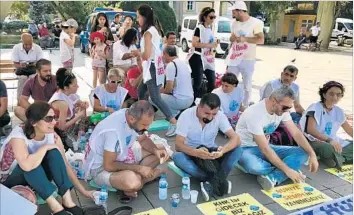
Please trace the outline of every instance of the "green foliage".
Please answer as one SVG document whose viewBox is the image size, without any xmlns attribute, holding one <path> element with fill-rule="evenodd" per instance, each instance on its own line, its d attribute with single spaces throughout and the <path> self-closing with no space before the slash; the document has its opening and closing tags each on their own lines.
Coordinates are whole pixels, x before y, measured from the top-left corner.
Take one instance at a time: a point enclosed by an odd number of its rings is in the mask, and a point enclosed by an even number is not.
<svg viewBox="0 0 354 215">
<path fill-rule="evenodd" d="M 255 2 L 251 2 L 251 8 L 255 8 L 256 10 L 260 12 L 264 12 L 268 23 L 270 23 L 273 21 L 278 19 L 278 17 L 279 13 L 283 11 L 288 8 L 288 7 L 293 6 L 294 2 L 288 1 L 253 1 Z"/>
<path fill-rule="evenodd" d="M 28 23 L 25 21 L 10 21 L 12 22 L 3 23 L 4 30 L 20 30 L 24 29 L 28 27 Z"/>
<path fill-rule="evenodd" d="M 176 18 L 175 14 L 173 10 L 166 1 L 153 1 L 149 2 L 149 4 L 151 8 L 153 8 L 154 13 L 157 17 L 160 22 L 164 32 L 172 31 L 176 31 L 177 29 L 177 25 Z M 140 5 L 145 3 L 143 2 L 129 1 L 121 1 L 119 7 L 125 11 L 133 11 L 135 12 L 139 6 Z"/>
<path fill-rule="evenodd" d="M 337 17 L 344 18 L 353 19 L 353 1 L 337 1 L 336 4 L 336 9 L 335 18 L 339 18 Z"/>
<path fill-rule="evenodd" d="M 28 12 L 30 5 L 31 4 L 27 1 L 16 1 L 14 2 L 13 2 L 10 8 L 10 14 L 14 16 L 14 17 L 18 19 L 23 20 L 27 18 Z"/>
<path fill-rule="evenodd" d="M 43 23 L 50 23 L 50 18 L 49 14 L 53 13 L 54 11 L 54 10 L 51 3 L 48 1 L 32 1 L 30 2 L 29 3 L 29 16 L 36 24 Z"/>
</svg>

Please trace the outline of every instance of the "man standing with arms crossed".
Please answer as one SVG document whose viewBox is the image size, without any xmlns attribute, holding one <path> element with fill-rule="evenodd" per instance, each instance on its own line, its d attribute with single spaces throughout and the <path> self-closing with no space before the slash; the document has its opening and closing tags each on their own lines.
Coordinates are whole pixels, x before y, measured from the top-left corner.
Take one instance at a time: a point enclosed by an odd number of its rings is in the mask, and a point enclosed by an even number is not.
<svg viewBox="0 0 354 215">
<path fill-rule="evenodd" d="M 232 44 L 228 55 L 226 59 L 227 68 L 227 72 L 233 73 L 237 76 L 241 73 L 243 81 L 244 95 L 244 99 L 243 103 L 245 107 L 249 106 L 251 100 L 252 88 L 252 75 L 253 75 L 256 58 L 256 44 L 264 44 L 264 40 L 263 27 L 264 25 L 262 21 L 256 18 L 252 17 L 248 14 L 248 10 L 245 2 L 241 1 L 237 1 L 233 6 L 228 9 L 232 10 L 232 15 L 235 19 L 232 24 L 232 28 L 230 40 Z"/>
</svg>

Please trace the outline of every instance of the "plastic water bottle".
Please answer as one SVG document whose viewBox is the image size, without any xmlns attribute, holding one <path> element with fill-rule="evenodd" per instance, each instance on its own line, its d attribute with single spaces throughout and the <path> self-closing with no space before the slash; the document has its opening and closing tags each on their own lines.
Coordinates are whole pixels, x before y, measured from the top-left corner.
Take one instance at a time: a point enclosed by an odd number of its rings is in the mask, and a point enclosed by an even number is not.
<svg viewBox="0 0 354 215">
<path fill-rule="evenodd" d="M 190 178 L 185 176 L 182 179 L 182 198 L 185 199 L 190 199 Z"/>
<path fill-rule="evenodd" d="M 159 182 L 159 199 L 162 200 L 166 200 L 167 198 L 167 193 L 168 183 L 166 179 L 166 175 L 164 174 L 162 174 L 160 179 Z"/>
<path fill-rule="evenodd" d="M 99 204 L 103 206 L 107 215 L 107 212 L 108 214 L 107 207 L 108 194 L 107 190 L 106 185 L 103 185 L 100 191 L 99 202 Z"/>
<path fill-rule="evenodd" d="M 90 137 L 93 131 L 93 130 L 90 126 L 88 130 L 86 133 L 86 138 L 88 141 Z"/>
<path fill-rule="evenodd" d="M 79 146 L 79 150 L 81 151 L 85 150 L 86 142 L 85 132 L 84 134 L 83 132 L 80 138 Z"/>
<path fill-rule="evenodd" d="M 96 124 L 105 118 L 109 115 L 109 112 L 102 112 L 104 113 L 99 113 L 93 114 L 89 117 L 89 121 L 94 124 Z"/>
</svg>

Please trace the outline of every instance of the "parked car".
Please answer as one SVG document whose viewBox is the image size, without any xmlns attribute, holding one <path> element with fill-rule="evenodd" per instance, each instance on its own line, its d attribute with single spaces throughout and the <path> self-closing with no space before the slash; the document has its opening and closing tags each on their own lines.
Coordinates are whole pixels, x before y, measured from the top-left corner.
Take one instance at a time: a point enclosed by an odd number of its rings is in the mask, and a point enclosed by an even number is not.
<svg viewBox="0 0 354 215">
<path fill-rule="evenodd" d="M 349 19 L 341 18 L 337 18 L 335 23 L 334 28 L 332 31 L 332 36 L 331 34 L 332 39 L 339 41 L 338 44 L 339 45 L 348 44 L 352 44 L 353 36 L 353 20 Z"/>
<path fill-rule="evenodd" d="M 217 46 L 216 50 L 216 54 L 219 55 L 223 55 L 227 49 L 230 43 L 229 39 L 231 35 L 231 24 L 232 20 L 226 17 L 218 17 L 214 22 L 212 29 L 215 40 L 220 40 L 220 44 Z M 183 24 L 181 30 L 181 37 L 180 39 L 183 51 L 186 52 L 192 47 L 192 40 L 194 31 L 198 23 L 198 16 L 188 16 L 183 19 Z"/>
<path fill-rule="evenodd" d="M 119 13 L 122 17 L 122 22 L 124 21 L 124 17 L 128 15 L 131 16 L 136 20 L 136 12 L 123 11 L 119 11 L 110 9 L 100 8 L 99 9 L 95 8 L 94 12 L 87 17 L 85 22 L 86 24 L 83 28 L 80 34 L 80 49 L 82 53 L 88 53 L 90 42 L 89 42 L 91 27 L 96 18 L 97 14 L 101 12 L 105 13 L 108 19 L 109 26 L 112 21 L 113 21 L 116 14 Z"/>
</svg>

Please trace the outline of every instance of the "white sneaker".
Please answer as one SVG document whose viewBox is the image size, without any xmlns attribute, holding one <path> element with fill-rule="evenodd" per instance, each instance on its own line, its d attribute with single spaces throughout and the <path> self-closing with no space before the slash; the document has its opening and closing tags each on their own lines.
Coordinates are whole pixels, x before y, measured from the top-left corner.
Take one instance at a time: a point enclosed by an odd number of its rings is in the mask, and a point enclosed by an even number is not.
<svg viewBox="0 0 354 215">
<path fill-rule="evenodd" d="M 168 137 L 172 137 L 176 135 L 176 133 L 177 125 L 175 124 L 170 124 L 169 128 L 166 134 L 164 134 Z"/>
<path fill-rule="evenodd" d="M 209 201 L 210 197 L 210 192 L 212 188 L 211 189 L 211 184 L 208 182 L 200 182 L 201 189 L 202 195 L 205 201 Z"/>
<path fill-rule="evenodd" d="M 276 181 L 269 178 L 269 176 L 265 175 L 258 175 L 257 178 L 257 180 L 260 185 L 264 190 L 268 190 L 272 189 L 276 185 Z"/>
</svg>

